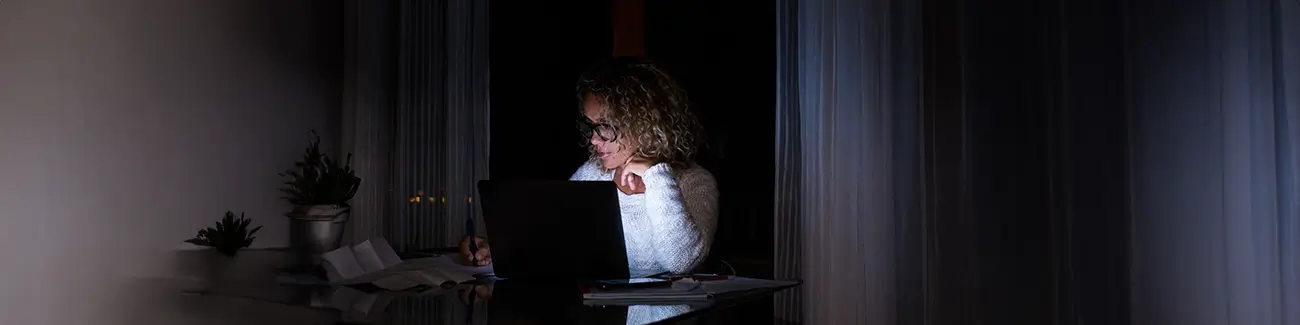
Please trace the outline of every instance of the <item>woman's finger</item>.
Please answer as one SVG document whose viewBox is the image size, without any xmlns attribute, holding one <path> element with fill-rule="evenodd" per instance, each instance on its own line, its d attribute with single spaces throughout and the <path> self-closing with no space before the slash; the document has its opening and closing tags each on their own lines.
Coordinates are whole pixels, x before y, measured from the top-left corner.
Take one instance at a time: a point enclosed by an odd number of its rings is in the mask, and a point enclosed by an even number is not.
<svg viewBox="0 0 1300 325">
<path fill-rule="evenodd" d="M 486 285 L 479 285 L 474 288 L 476 295 L 480 298 L 484 300 L 491 299 L 492 295 L 492 289 Z"/>
</svg>

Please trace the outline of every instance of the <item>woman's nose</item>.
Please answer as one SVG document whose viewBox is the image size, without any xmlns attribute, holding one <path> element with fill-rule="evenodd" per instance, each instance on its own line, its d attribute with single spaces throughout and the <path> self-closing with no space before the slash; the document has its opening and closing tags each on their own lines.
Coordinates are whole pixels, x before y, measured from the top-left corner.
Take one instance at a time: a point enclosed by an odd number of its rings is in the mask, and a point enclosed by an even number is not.
<svg viewBox="0 0 1300 325">
<path fill-rule="evenodd" d="M 596 132 L 592 132 L 590 138 L 590 140 L 591 144 L 595 145 L 599 145 L 604 143 L 605 141 Z"/>
</svg>

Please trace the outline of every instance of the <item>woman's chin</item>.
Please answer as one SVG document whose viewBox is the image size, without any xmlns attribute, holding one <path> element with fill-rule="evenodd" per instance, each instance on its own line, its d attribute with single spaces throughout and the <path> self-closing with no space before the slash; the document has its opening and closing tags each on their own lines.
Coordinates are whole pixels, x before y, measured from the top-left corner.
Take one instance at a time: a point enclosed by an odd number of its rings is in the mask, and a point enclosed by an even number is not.
<svg viewBox="0 0 1300 325">
<path fill-rule="evenodd" d="M 606 169 L 614 169 L 619 168 L 621 164 L 613 159 L 602 157 L 600 160 L 602 164 L 602 166 Z"/>
</svg>

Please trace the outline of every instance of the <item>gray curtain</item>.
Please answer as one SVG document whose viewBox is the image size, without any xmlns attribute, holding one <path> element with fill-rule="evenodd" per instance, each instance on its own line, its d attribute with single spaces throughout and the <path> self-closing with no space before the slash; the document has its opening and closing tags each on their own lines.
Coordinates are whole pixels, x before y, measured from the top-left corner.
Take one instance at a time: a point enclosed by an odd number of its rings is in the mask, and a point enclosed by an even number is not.
<svg viewBox="0 0 1300 325">
<path fill-rule="evenodd" d="M 778 4 L 777 92 L 776 277 L 804 279 L 805 283 L 798 291 L 777 297 L 777 317 L 810 324 L 891 324 L 903 316 L 897 311 L 905 305 L 898 292 L 913 290 L 900 288 L 899 275 L 920 270 L 909 263 L 898 263 L 900 242 L 920 233 L 913 225 L 920 220 L 918 194 L 920 184 L 918 139 L 919 9 L 915 1 L 891 0 L 779 0 Z"/>
<path fill-rule="evenodd" d="M 453 247 L 466 232 L 466 219 L 478 213 L 469 199 L 475 192 L 475 181 L 487 178 L 488 118 L 489 114 L 488 91 L 487 4 L 483 1 L 463 0 L 441 1 L 366 1 L 348 0 L 346 102 L 342 129 L 344 149 L 355 153 L 354 163 L 359 175 L 366 180 L 353 202 L 355 209 L 348 233 L 350 241 L 355 242 L 371 236 L 385 236 L 399 250 Z M 482 222 L 475 222 L 478 233 L 483 231 Z"/>
<path fill-rule="evenodd" d="M 391 18 L 396 12 L 395 1 L 381 1 L 345 0 L 345 37 L 344 102 L 341 123 L 341 154 L 352 152 L 354 169 L 363 182 L 352 202 L 353 214 L 345 232 L 345 243 L 353 243 L 384 234 L 385 220 L 382 216 L 388 215 L 394 201 L 390 175 L 395 104 L 393 90 L 395 69 L 392 58 L 395 54 L 395 42 L 391 35 L 395 29 Z"/>
<path fill-rule="evenodd" d="M 1293 0 L 1154 0 L 1130 2 L 1128 8 L 1130 110 L 1133 225 L 1132 268 L 1133 324 L 1224 324 L 1247 325 L 1300 324 L 1300 198 L 1297 193 L 1300 146 L 1300 31 L 1300 2 Z"/>
</svg>

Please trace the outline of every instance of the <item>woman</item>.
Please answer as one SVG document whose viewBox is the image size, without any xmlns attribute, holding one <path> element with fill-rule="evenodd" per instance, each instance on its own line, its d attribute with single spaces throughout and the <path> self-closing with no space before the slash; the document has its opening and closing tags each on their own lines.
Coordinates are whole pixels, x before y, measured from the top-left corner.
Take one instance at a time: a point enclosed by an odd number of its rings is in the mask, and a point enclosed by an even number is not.
<svg viewBox="0 0 1300 325">
<path fill-rule="evenodd" d="M 718 192 L 712 175 L 692 161 L 700 140 L 700 125 L 692 112 L 684 90 L 668 75 L 649 61 L 628 57 L 619 57 L 595 65 L 586 71 L 579 80 L 576 93 L 583 115 L 578 124 L 591 152 L 591 158 L 572 175 L 571 180 L 592 181 L 614 181 L 617 186 L 629 267 L 634 273 L 689 273 L 699 266 L 708 254 L 716 226 Z M 478 250 L 474 259 L 469 258 L 469 237 L 461 241 L 461 251 L 466 260 L 475 260 L 484 265 L 492 262 L 487 240 L 476 238 Z"/>
</svg>

